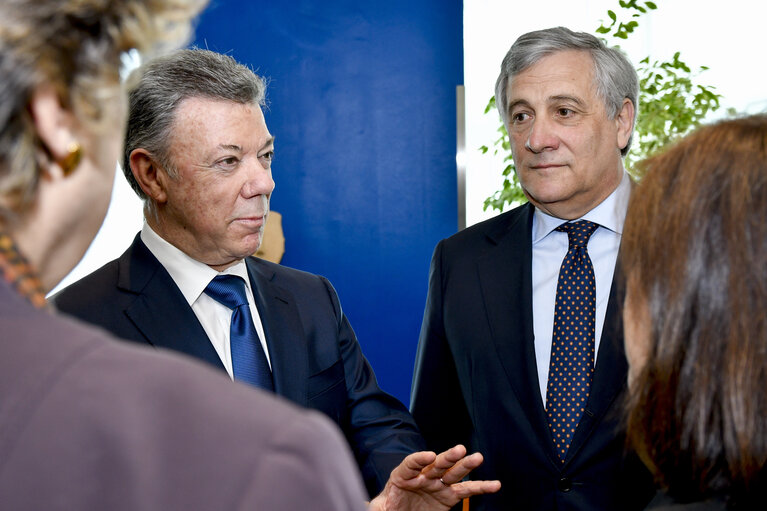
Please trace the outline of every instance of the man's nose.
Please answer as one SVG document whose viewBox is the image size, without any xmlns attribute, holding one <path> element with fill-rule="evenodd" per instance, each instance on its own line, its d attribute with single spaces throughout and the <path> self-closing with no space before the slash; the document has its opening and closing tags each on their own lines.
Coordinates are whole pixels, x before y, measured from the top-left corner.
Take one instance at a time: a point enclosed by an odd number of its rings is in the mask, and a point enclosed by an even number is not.
<svg viewBox="0 0 767 511">
<path fill-rule="evenodd" d="M 537 154 L 546 150 L 558 148 L 559 143 L 559 139 L 556 133 L 554 122 L 543 117 L 538 117 L 533 122 L 525 144 L 525 148 L 532 152 Z"/>
<path fill-rule="evenodd" d="M 272 177 L 270 166 L 264 165 L 259 161 L 254 164 L 250 165 L 247 171 L 247 179 L 242 188 L 242 194 L 247 198 L 262 195 L 270 195 L 275 187 L 275 183 Z"/>
</svg>

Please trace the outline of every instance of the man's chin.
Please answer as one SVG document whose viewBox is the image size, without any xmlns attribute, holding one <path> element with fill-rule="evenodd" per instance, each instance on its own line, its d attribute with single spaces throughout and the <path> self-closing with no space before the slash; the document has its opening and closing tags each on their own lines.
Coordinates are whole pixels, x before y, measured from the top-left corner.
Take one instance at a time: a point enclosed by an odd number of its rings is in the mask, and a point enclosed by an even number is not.
<svg viewBox="0 0 767 511">
<path fill-rule="evenodd" d="M 242 258 L 250 256 L 254 256 L 261 246 L 263 238 L 263 229 L 258 232 L 249 236 L 240 253 L 243 254 Z"/>
</svg>

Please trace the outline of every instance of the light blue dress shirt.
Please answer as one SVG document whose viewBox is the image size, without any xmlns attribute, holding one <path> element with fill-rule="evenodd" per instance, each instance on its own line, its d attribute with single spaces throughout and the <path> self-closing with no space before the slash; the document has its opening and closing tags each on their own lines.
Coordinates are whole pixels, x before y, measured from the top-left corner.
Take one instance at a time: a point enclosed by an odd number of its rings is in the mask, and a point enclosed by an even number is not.
<svg viewBox="0 0 767 511">
<path fill-rule="evenodd" d="M 566 221 L 550 216 L 535 208 L 532 230 L 532 259 L 533 323 L 536 360 L 542 402 L 545 407 L 547 384 L 551 352 L 556 289 L 560 267 L 568 249 L 568 234 L 553 230 Z M 577 220 L 587 220 L 600 225 L 588 241 L 588 250 L 594 269 L 596 288 L 595 354 L 598 353 L 603 326 L 631 189 L 631 180 L 625 170 L 620 184 L 603 202 Z"/>
</svg>

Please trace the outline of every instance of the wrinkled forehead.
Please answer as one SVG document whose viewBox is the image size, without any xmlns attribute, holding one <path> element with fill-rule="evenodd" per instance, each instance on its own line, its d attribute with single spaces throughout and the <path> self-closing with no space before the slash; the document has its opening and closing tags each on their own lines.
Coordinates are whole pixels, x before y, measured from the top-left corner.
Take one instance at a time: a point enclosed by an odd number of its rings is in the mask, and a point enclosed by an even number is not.
<svg viewBox="0 0 767 511">
<path fill-rule="evenodd" d="M 244 103 L 232 100 L 215 98 L 204 96 L 193 96 L 182 99 L 174 109 L 174 124 L 180 125 L 184 123 L 195 122 L 203 122 L 215 120 L 219 117 L 233 116 L 237 112 L 246 113 L 253 116 L 257 120 L 265 125 L 263 113 L 259 104 L 255 102 L 250 102 Z"/>
<path fill-rule="evenodd" d="M 552 77 L 564 82 L 594 82 L 595 68 L 594 62 L 589 52 L 582 50 L 562 50 L 545 54 L 518 71 L 511 74 L 507 84 L 507 88 L 514 82 Z"/>
<path fill-rule="evenodd" d="M 567 50 L 553 53 L 543 57 L 511 77 L 506 86 L 506 98 L 508 108 L 520 101 L 531 101 L 535 99 L 546 99 L 558 97 L 570 97 L 581 98 L 585 101 L 594 99 L 597 94 L 593 61 L 588 52 L 577 50 Z"/>
<path fill-rule="evenodd" d="M 235 101 L 214 99 L 203 97 L 192 97 L 183 100 L 176 109 L 172 125 L 171 142 L 175 144 L 179 143 L 204 144 L 231 144 L 260 146 L 271 138 L 260 105 L 253 103 L 240 103 Z"/>
</svg>

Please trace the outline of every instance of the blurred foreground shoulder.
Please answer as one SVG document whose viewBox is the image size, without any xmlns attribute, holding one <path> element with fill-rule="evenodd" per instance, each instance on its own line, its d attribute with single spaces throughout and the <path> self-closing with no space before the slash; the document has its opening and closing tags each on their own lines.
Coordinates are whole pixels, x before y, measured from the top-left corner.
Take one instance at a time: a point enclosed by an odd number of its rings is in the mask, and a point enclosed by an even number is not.
<svg viewBox="0 0 767 511">
<path fill-rule="evenodd" d="M 342 436 L 329 420 L 317 413 L 303 410 L 276 397 L 229 380 L 226 375 L 177 354 L 118 342 L 99 330 L 62 317 L 24 307 L 9 314 L 6 306 L 0 313 L 0 326 L 14 341 L 0 345 L 0 507 L 11 509 L 108 509 L 112 510 L 209 509 L 272 509 L 363 510 L 365 495 L 355 463 Z"/>
</svg>

